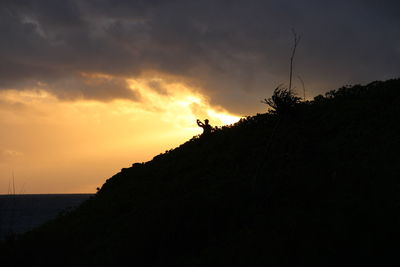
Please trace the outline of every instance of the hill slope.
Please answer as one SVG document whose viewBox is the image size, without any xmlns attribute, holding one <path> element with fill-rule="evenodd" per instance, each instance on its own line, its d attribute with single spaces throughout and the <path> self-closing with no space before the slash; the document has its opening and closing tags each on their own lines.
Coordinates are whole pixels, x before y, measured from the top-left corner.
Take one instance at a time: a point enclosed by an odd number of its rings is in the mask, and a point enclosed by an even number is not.
<svg viewBox="0 0 400 267">
<path fill-rule="evenodd" d="M 400 170 L 399 158 L 400 142 L 400 80 L 390 80 L 385 82 L 375 82 L 368 85 L 342 88 L 296 106 L 294 112 L 285 115 L 261 114 L 247 118 L 232 126 L 220 128 L 209 136 L 193 139 L 175 149 L 157 156 L 151 162 L 135 164 L 110 178 L 96 195 L 75 211 L 61 216 L 56 220 L 19 238 L 2 245 L 1 250 L 8 255 L 3 262 L 10 265 L 33 266 L 57 265 L 74 266 L 120 266 L 127 261 L 133 266 L 303 266 L 315 263 L 321 266 L 336 266 L 348 263 L 366 266 L 380 266 L 397 261 L 397 247 L 390 242 L 399 238 Z"/>
</svg>

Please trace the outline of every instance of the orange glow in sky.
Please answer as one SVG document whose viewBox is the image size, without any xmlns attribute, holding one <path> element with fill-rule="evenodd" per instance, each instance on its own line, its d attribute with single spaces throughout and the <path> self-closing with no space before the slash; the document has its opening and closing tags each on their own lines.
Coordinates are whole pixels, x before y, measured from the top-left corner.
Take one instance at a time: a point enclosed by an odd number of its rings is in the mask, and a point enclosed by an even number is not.
<svg viewBox="0 0 400 267">
<path fill-rule="evenodd" d="M 95 192 L 97 186 L 101 186 L 107 178 L 118 172 L 121 168 L 128 167 L 135 162 L 144 162 L 152 159 L 155 155 L 175 147 L 203 131 L 197 126 L 195 120 L 208 118 L 213 126 L 217 126 L 234 123 L 240 119 L 238 115 L 231 114 L 219 107 L 211 106 L 205 96 L 180 83 L 167 83 L 162 78 L 128 79 L 129 87 L 140 95 L 140 101 L 118 100 L 104 102 L 83 100 L 73 101 L 61 101 L 51 94 L 40 89 L 35 89 L 23 91 L 11 90 L 0 91 L 0 125 L 1 129 L 0 142 L 0 194 L 10 193 L 10 183 L 14 172 L 16 193 L 74 193 Z"/>
</svg>

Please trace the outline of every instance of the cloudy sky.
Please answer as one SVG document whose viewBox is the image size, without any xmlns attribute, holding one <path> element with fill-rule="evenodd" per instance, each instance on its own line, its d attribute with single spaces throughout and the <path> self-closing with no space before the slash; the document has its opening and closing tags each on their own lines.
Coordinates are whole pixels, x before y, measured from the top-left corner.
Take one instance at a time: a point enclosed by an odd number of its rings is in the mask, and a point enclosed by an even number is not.
<svg viewBox="0 0 400 267">
<path fill-rule="evenodd" d="M 292 28 L 301 36 L 294 63 L 294 87 L 302 95 L 302 88 L 298 75 L 304 82 L 307 98 L 345 85 L 399 77 L 400 59 L 400 3 L 392 0 L 303 1 L 285 0 L 241 1 L 125 0 L 1 0 L 0 8 L 0 195 L 9 192 L 10 177 L 14 171 L 19 192 L 30 193 L 92 192 L 111 175 L 134 162 L 147 161 L 160 152 L 178 145 L 201 131 L 194 123 L 196 118 L 209 118 L 212 124 L 219 125 L 233 122 L 241 116 L 250 115 L 267 110 L 260 100 L 270 96 L 276 85 L 288 83 L 289 60 L 293 43 Z"/>
</svg>

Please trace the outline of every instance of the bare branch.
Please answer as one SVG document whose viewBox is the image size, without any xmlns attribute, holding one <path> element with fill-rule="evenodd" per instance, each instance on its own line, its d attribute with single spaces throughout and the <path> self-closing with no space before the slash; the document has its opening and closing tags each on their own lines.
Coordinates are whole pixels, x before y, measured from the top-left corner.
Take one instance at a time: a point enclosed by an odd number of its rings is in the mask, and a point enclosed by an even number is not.
<svg viewBox="0 0 400 267">
<path fill-rule="evenodd" d="M 305 86 L 304 82 L 300 75 L 297 76 L 300 81 L 302 85 L 303 91 L 303 101 L 305 101 L 306 97 L 306 93 Z"/>
<path fill-rule="evenodd" d="M 301 37 L 299 34 L 298 36 L 296 32 L 293 28 L 292 31 L 294 39 L 294 46 L 292 52 L 292 54 L 290 60 L 290 73 L 289 82 L 289 86 L 288 90 L 291 91 L 292 87 L 292 82 L 293 66 L 293 62 L 296 50 L 297 47 L 301 39 Z"/>
</svg>

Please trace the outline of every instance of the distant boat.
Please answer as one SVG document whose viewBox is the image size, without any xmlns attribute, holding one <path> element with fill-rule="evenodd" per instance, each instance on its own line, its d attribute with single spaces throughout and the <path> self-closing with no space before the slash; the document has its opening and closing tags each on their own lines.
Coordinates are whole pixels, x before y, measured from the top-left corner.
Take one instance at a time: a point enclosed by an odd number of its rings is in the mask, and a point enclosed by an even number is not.
<svg viewBox="0 0 400 267">
<path fill-rule="evenodd" d="M 16 219 L 15 216 L 16 202 L 15 195 L 16 197 L 15 182 L 15 178 L 14 171 L 12 171 L 12 176 L 9 182 L 7 196 L 8 196 L 7 201 L 3 201 L 3 205 L 4 205 L 3 209 L 8 210 L 8 214 L 9 218 L 5 220 L 8 221 L 8 225 L 3 225 L 4 229 L 0 229 L 0 238 L 1 237 L 5 237 L 12 238 L 15 234 L 14 229 Z M 3 230 L 5 232 L 1 233 Z"/>
<path fill-rule="evenodd" d="M 12 175 L 10 180 L 9 181 L 7 194 L 8 196 L 17 195 L 16 190 L 15 182 L 15 178 L 14 171 L 12 171 Z M 17 194 L 24 194 L 24 190 L 25 182 L 20 189 L 19 193 Z"/>
<path fill-rule="evenodd" d="M 7 195 L 15 195 L 15 180 L 14 171 L 12 171 L 12 179 L 13 180 L 9 181 L 8 191 Z M 12 183 L 12 189 L 11 186 L 11 181 Z"/>
</svg>

